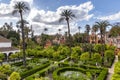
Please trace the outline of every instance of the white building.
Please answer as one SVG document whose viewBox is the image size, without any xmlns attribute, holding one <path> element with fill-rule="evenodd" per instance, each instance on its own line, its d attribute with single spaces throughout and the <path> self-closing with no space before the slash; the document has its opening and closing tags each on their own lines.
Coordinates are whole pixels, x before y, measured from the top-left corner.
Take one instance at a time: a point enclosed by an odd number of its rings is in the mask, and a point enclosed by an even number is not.
<svg viewBox="0 0 120 80">
<path fill-rule="evenodd" d="M 12 53 L 20 52 L 20 50 L 16 48 L 12 47 L 12 41 L 1 36 L 0 37 L 0 52 L 5 54 L 7 57 Z"/>
</svg>

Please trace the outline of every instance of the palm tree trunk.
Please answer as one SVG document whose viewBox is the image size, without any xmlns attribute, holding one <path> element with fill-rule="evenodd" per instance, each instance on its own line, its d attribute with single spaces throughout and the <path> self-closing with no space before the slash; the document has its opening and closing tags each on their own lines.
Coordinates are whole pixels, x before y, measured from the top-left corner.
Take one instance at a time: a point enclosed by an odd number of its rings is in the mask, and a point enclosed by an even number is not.
<svg viewBox="0 0 120 80">
<path fill-rule="evenodd" d="M 70 19 L 66 19 L 68 26 L 68 32 L 69 38 L 69 42 L 70 54 L 72 53 L 71 46 L 71 41 L 70 37 L 71 39 L 70 31 L 69 20 Z"/>
<path fill-rule="evenodd" d="M 23 65 L 26 66 L 26 60 L 25 47 L 25 40 L 24 29 L 24 25 L 23 21 L 22 12 L 20 12 L 21 22 L 21 27 L 22 31 L 21 29 L 22 33 L 22 39 L 23 43 L 22 41 L 23 53 Z"/>
</svg>

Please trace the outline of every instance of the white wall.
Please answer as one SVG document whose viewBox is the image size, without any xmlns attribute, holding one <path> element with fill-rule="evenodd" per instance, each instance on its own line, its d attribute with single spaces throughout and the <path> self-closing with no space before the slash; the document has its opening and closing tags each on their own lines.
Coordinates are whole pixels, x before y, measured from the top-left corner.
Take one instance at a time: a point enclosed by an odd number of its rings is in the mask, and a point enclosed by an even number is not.
<svg viewBox="0 0 120 80">
<path fill-rule="evenodd" d="M 11 51 L 5 51 L 1 53 L 4 53 L 8 55 L 10 54 L 8 53 L 13 53 L 20 52 L 20 50 L 15 50 Z"/>
<path fill-rule="evenodd" d="M 0 48 L 3 47 L 11 47 L 11 42 L 4 42 L 0 43 Z"/>
</svg>

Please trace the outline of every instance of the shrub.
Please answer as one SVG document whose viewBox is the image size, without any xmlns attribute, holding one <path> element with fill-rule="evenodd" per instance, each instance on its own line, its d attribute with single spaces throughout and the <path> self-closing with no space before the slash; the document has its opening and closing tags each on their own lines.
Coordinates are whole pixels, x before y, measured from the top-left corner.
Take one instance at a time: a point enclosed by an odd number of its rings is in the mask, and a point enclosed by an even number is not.
<svg viewBox="0 0 120 80">
<path fill-rule="evenodd" d="M 50 61 L 49 63 L 47 63 L 41 66 L 33 68 L 33 69 L 27 71 L 20 74 L 22 78 L 22 79 L 29 76 L 42 69 L 50 65 Z"/>
<path fill-rule="evenodd" d="M 108 68 L 107 70 L 106 68 L 102 70 L 96 80 L 105 80 L 108 73 Z"/>
<path fill-rule="evenodd" d="M 96 44 L 94 47 L 94 50 L 98 53 L 100 53 L 105 50 L 105 45 L 100 44 Z"/>
<path fill-rule="evenodd" d="M 101 62 L 102 57 L 101 56 L 99 53 L 94 53 L 92 57 L 92 59 L 96 62 Z"/>
<path fill-rule="evenodd" d="M 10 80 L 20 80 L 21 78 L 19 73 L 17 72 L 13 72 L 10 76 Z"/>
<path fill-rule="evenodd" d="M 89 60 L 90 56 L 89 52 L 84 52 L 86 53 L 82 53 L 80 57 L 80 61 L 81 60 L 85 63 Z"/>
<path fill-rule="evenodd" d="M 118 63 L 115 63 L 114 74 L 112 75 L 112 79 L 110 80 L 120 80 L 120 62 L 116 62 Z"/>
<path fill-rule="evenodd" d="M 114 51 L 112 50 L 106 50 L 105 53 L 104 57 L 106 58 L 107 62 L 113 61 L 112 60 L 114 57 Z"/>
</svg>

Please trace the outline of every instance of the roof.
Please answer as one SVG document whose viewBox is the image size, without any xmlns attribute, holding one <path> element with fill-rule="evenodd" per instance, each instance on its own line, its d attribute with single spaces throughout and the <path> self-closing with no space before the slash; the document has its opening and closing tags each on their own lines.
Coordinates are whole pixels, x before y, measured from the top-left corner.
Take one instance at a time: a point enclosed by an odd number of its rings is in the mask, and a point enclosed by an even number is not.
<svg viewBox="0 0 120 80">
<path fill-rule="evenodd" d="M 10 42 L 12 41 L 8 39 L 1 36 L 0 37 L 0 42 Z"/>
<path fill-rule="evenodd" d="M 0 47 L 0 52 L 10 51 L 19 50 L 18 48 L 10 47 L 2 47 L 1 49 Z"/>
</svg>

